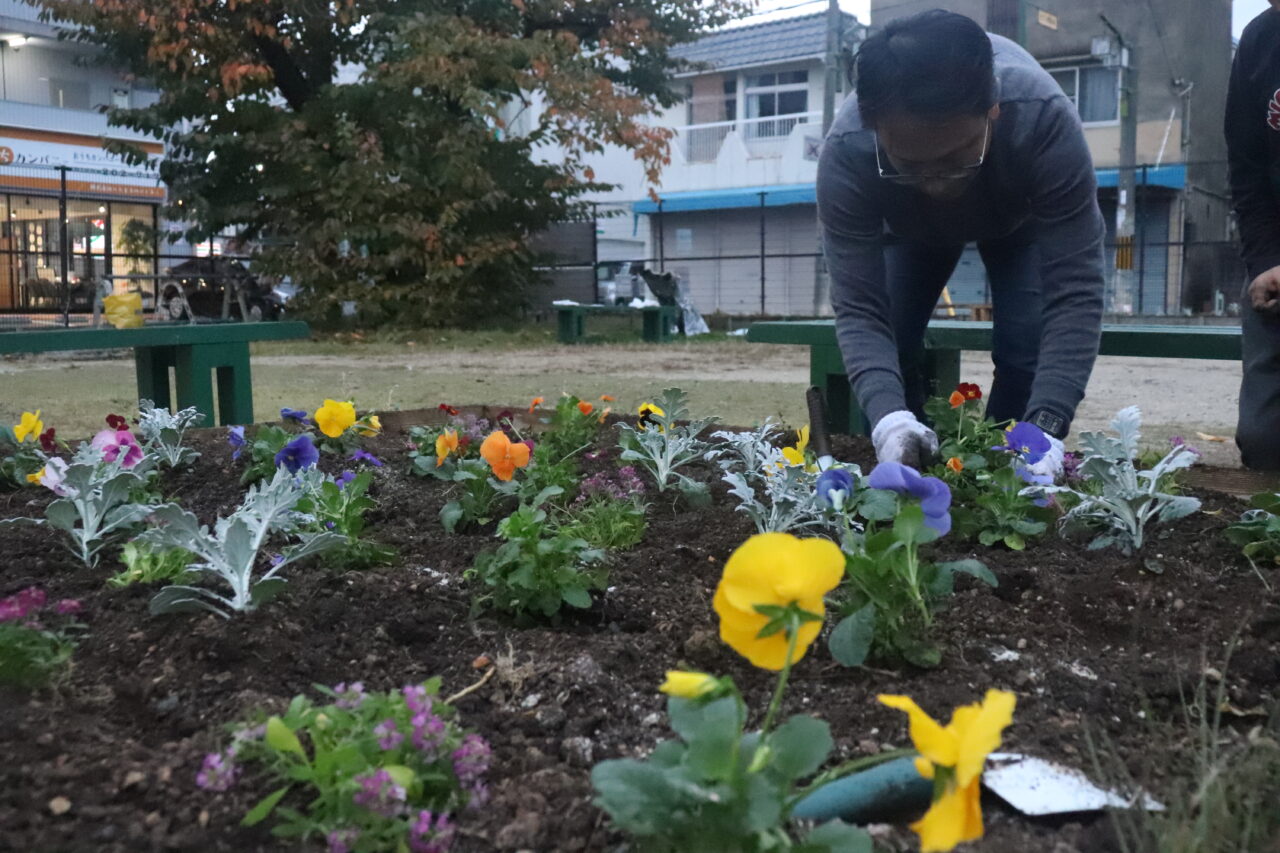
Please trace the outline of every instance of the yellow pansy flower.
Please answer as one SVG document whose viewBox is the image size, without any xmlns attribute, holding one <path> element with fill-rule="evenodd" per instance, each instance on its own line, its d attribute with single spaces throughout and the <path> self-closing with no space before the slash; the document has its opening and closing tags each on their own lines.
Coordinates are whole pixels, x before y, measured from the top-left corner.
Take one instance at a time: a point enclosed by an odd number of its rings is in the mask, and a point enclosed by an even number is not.
<svg viewBox="0 0 1280 853">
<path fill-rule="evenodd" d="M 793 602 L 803 610 L 821 617 L 825 614 L 823 597 L 841 581 L 845 567 L 845 558 L 839 547 L 829 540 L 816 538 L 801 539 L 786 533 L 762 533 L 751 537 L 729 557 L 713 600 L 713 606 L 720 619 L 720 638 L 757 667 L 778 671 L 787 663 L 788 637 L 784 630 L 763 638 L 757 635 L 771 620 L 755 610 L 756 605 L 790 606 Z M 800 660 L 819 633 L 822 623 L 820 619 L 802 623 L 798 630 L 795 654 L 791 662 Z"/>
<path fill-rule="evenodd" d="M 47 469 L 43 467 L 37 472 L 26 475 L 26 482 L 33 484 L 39 484 L 44 476 Z"/>
<path fill-rule="evenodd" d="M 355 406 L 350 402 L 341 402 L 326 398 L 323 405 L 315 413 L 313 418 L 317 426 L 323 434 L 331 438 L 337 438 L 356 422 Z"/>
<path fill-rule="evenodd" d="M 379 416 L 377 414 L 368 416 L 361 421 L 362 425 L 358 431 L 360 435 L 367 437 L 372 437 L 377 435 L 381 432 L 382 428 Z"/>
<path fill-rule="evenodd" d="M 651 419 L 654 415 L 665 417 L 665 411 L 653 403 L 649 402 L 641 403 L 637 410 L 639 417 L 637 428 L 643 430 L 655 422 Z M 663 431 L 664 427 L 657 425 L 658 431 Z"/>
<path fill-rule="evenodd" d="M 20 418 L 20 422 L 14 426 L 14 433 L 16 440 L 20 444 L 28 440 L 36 442 L 39 436 L 44 430 L 44 426 L 40 416 L 42 411 L 38 409 L 33 413 L 24 411 Z"/>
<path fill-rule="evenodd" d="M 947 727 L 941 726 L 908 697 L 899 695 L 881 695 L 877 697 L 882 704 L 908 713 L 910 737 L 921 755 L 916 761 L 916 769 L 925 778 L 935 780 L 935 800 L 923 817 L 910 827 L 920 836 L 921 853 L 952 850 L 958 844 L 982 838 L 983 826 L 980 805 L 980 782 L 987 755 L 1000 746 L 1002 730 L 1011 723 L 1016 701 L 1014 693 L 992 689 L 988 690 L 982 702 L 956 708 Z"/>
<path fill-rule="evenodd" d="M 659 688 L 660 692 L 673 696 L 689 699 L 694 699 L 704 695 L 716 689 L 719 681 L 714 677 L 705 673 L 674 670 L 667 670 L 666 679 Z"/>
<path fill-rule="evenodd" d="M 437 458 L 436 467 L 440 467 L 448 456 L 458 450 L 459 444 L 459 438 L 456 430 L 446 430 L 437 437 L 435 444 Z"/>
<path fill-rule="evenodd" d="M 810 429 L 808 424 L 798 431 L 797 443 L 792 447 L 787 447 L 783 448 L 782 453 L 788 465 L 797 466 L 805 465 L 805 452 L 809 441 Z"/>
</svg>

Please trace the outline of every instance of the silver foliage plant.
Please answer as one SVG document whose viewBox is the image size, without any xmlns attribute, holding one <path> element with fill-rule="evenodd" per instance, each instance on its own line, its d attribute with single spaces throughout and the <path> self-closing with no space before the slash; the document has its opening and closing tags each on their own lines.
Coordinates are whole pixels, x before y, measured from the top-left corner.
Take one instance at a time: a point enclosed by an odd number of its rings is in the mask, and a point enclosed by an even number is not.
<svg viewBox="0 0 1280 853">
<path fill-rule="evenodd" d="M 663 415 L 652 414 L 648 416 L 648 426 L 634 427 L 624 423 L 617 424 L 621 432 L 619 443 L 623 450 L 620 456 L 622 460 L 638 464 L 652 477 L 660 494 L 674 487 L 696 503 L 708 503 L 711 497 L 705 484 L 694 480 L 678 470 L 704 457 L 710 449 L 709 443 L 698 437 L 716 418 L 707 418 L 682 424 L 676 422 L 688 420 L 687 395 L 679 388 L 669 388 L 652 403 L 663 410 Z"/>
<path fill-rule="evenodd" d="M 184 434 L 190 428 L 198 426 L 205 417 L 193 406 L 173 414 L 167 408 L 157 407 L 151 400 L 143 399 L 139 402 L 138 430 L 143 439 L 143 446 L 148 452 L 153 453 L 170 468 L 177 468 L 189 464 L 199 457 L 199 452 L 183 445 Z"/>
<path fill-rule="evenodd" d="M 806 470 L 805 466 L 788 464 L 781 449 L 773 443 L 781 427 L 768 420 L 752 432 L 718 431 L 711 436 L 719 443 L 706 455 L 724 471 L 722 480 L 729 485 L 729 493 L 739 500 L 738 510 L 751 518 L 758 532 L 782 532 L 818 528 L 838 529 L 839 514 L 820 499 L 816 492 L 817 473 Z"/>
<path fill-rule="evenodd" d="M 1062 519 L 1063 524 L 1077 523 L 1100 530 L 1099 534 L 1089 545 L 1090 550 L 1114 546 L 1129 554 L 1142 549 L 1147 524 L 1170 522 L 1198 511 L 1201 504 L 1197 498 L 1160 491 L 1162 483 L 1169 474 L 1190 466 L 1200 457 L 1184 445 L 1174 446 L 1151 470 L 1138 470 L 1135 463 L 1139 450 L 1141 415 L 1136 405 L 1120 410 L 1109 424 L 1116 435 L 1086 431 L 1081 434 L 1082 463 L 1079 470 L 1083 482 L 1090 484 L 1089 490 L 1081 491 L 1066 485 L 1043 487 L 1043 492 L 1070 493 L 1076 501 Z M 1040 486 L 1023 492 L 1041 491 Z"/>
<path fill-rule="evenodd" d="M 334 533 L 298 534 L 298 544 L 286 549 L 267 571 L 254 575 L 260 552 L 274 534 L 292 534 L 311 519 L 294 509 L 310 484 L 281 468 L 270 481 L 250 487 L 241 505 L 229 517 L 219 518 L 212 531 L 199 523 L 193 514 L 172 503 L 157 508 L 152 516 L 159 525 L 138 536 L 139 541 L 158 548 L 182 548 L 196 556 L 188 569 L 214 579 L 229 587 L 225 593 L 201 586 L 175 585 L 164 588 L 151 600 L 151 613 L 206 610 L 227 618 L 233 613 L 251 611 L 278 593 L 285 583 L 279 572 L 291 563 L 342 544 L 346 537 Z"/>
<path fill-rule="evenodd" d="M 154 456 L 147 454 L 131 468 L 125 468 L 117 461 L 107 462 L 102 451 L 84 441 L 68 464 L 57 458 L 49 460 L 49 466 L 66 466 L 54 491 L 60 496 L 47 506 L 44 519 L 18 518 L 0 521 L 0 525 L 23 523 L 46 524 L 67 534 L 70 549 L 88 568 L 96 565 L 102 549 L 119 536 L 141 522 L 156 509 L 156 505 L 135 500 L 139 494 L 143 494 L 156 461 Z"/>
</svg>

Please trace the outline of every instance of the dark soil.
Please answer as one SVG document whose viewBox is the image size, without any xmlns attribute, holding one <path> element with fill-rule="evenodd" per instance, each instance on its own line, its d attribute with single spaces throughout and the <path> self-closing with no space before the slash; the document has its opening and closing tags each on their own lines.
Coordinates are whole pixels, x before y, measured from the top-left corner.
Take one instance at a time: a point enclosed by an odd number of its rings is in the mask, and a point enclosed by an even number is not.
<svg viewBox="0 0 1280 853">
<path fill-rule="evenodd" d="M 0 851 L 285 850 L 264 829 L 241 830 L 238 820 L 267 789 L 250 777 L 223 795 L 198 790 L 193 779 L 204 753 L 223 746 L 223 725 L 322 685 L 362 680 L 369 689 L 390 689 L 440 674 L 447 696 L 481 679 L 487 657 L 498 665 L 493 678 L 457 702 L 463 724 L 490 739 L 495 754 L 489 806 L 464 818 L 460 850 L 605 851 L 619 842 L 590 801 L 589 767 L 601 759 L 643 753 L 669 734 L 658 684 L 669 667 L 732 674 L 753 706 L 762 711 L 773 681 L 719 642 L 711 600 L 724 560 L 753 530 L 721 490 L 713 507 L 693 510 L 654 500 L 644 542 L 613 560 L 609 590 L 596 610 L 559 628 L 518 629 L 488 617 L 470 619 L 470 594 L 462 575 L 478 551 L 494 545 L 492 529 L 446 536 L 437 521 L 445 485 L 408 476 L 404 434 L 392 428 L 366 446 L 390 463 L 376 474 L 371 530 L 402 555 L 390 568 L 338 575 L 318 566 L 293 568 L 285 594 L 258 612 L 225 621 L 213 616 L 148 616 L 149 588 L 111 590 L 103 580 L 120 568 L 112 552 L 95 571 L 82 568 L 43 527 L 0 529 L 0 597 L 39 583 L 52 598 L 82 598 L 89 629 L 65 681 L 36 693 L 0 692 Z M 996 686 L 1018 692 L 1018 707 L 1005 747 L 1090 769 L 1086 729 L 1140 773 L 1154 750 L 1149 720 L 1176 719 L 1207 665 L 1222 668 L 1228 642 L 1237 644 L 1226 678 L 1231 705 L 1244 710 L 1275 699 L 1280 679 L 1280 600 L 1219 534 L 1243 506 L 1229 497 L 1205 494 L 1205 509 L 1153 541 L 1147 553 L 1164 571 L 1152 575 L 1140 561 L 1048 536 L 1021 553 L 939 544 L 939 558 L 978 557 L 999 575 L 998 590 L 961 581 L 952 607 L 937 620 L 946 659 L 937 670 L 842 669 L 820 645 L 794 670 L 787 710 L 813 712 L 830 721 L 841 755 L 850 757 L 908 743 L 903 716 L 874 702 L 877 692 L 908 693 L 938 716 Z M 975 848 L 1003 853 L 1110 849 L 1107 820 L 1099 815 L 1040 822 L 1020 818 L 994 800 L 987 805 L 988 837 Z M 222 431 L 206 431 L 194 440 L 203 455 L 192 469 L 164 480 L 165 491 L 208 522 L 237 505 L 242 492 Z M 41 516 L 48 493 L 27 490 L 0 495 L 0 517 Z M 863 440 L 837 440 L 836 456 L 868 466 L 871 447 Z M 70 810 L 55 816 L 48 805 L 55 796 L 69 799 Z M 888 833 L 890 845 L 911 837 L 899 828 Z"/>
</svg>

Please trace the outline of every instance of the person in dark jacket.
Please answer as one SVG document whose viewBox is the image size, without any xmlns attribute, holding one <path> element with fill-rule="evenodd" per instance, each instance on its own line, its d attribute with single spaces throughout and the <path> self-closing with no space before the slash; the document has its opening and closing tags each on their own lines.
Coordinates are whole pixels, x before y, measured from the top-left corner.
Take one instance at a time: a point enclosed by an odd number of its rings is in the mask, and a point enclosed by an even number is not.
<svg viewBox="0 0 1280 853">
<path fill-rule="evenodd" d="M 1246 467 L 1280 471 L 1280 0 L 1271 0 L 1272 8 L 1261 13 L 1244 30 L 1234 60 L 1226 105 L 1225 130 L 1229 163 L 1231 189 L 1249 281 L 1242 299 L 1243 368 L 1236 441 Z"/>
<path fill-rule="evenodd" d="M 817 176 L 818 208 L 828 266 L 838 342 L 856 398 L 870 422 L 878 460 L 925 465 L 938 448 L 937 436 L 923 422 L 923 336 L 937 301 L 968 242 L 976 243 L 992 285 L 995 374 L 986 413 L 997 420 L 1018 419 L 1035 423 L 1052 437 L 1052 449 L 1032 471 L 1039 475 L 1061 474 L 1063 443 L 1096 359 L 1101 332 L 1104 224 L 1097 204 L 1095 172 L 1076 108 L 1048 73 L 1022 48 L 956 13 L 934 10 L 889 23 L 861 45 L 856 64 L 856 90 L 839 111 L 824 144 Z"/>
</svg>

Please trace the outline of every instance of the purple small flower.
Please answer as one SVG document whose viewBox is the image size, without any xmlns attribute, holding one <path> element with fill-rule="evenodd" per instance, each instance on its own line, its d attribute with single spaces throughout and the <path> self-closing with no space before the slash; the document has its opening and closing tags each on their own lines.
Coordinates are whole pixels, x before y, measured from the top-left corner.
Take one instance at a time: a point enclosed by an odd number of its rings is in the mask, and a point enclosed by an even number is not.
<svg viewBox="0 0 1280 853">
<path fill-rule="evenodd" d="M 274 460 L 277 467 L 284 467 L 291 473 L 297 474 L 300 469 L 314 466 L 319 461 L 319 453 L 310 434 L 302 433 L 286 444 L 275 456 Z"/>
<path fill-rule="evenodd" d="M 950 488 L 939 478 L 922 476 L 915 469 L 897 462 L 881 462 L 872 471 L 867 480 L 867 485 L 872 488 L 889 490 L 920 500 L 926 525 L 935 530 L 939 536 L 945 535 L 952 529 L 949 509 L 951 502 Z"/>
<path fill-rule="evenodd" d="M 468 734 L 451 756 L 455 774 L 462 785 L 466 787 L 480 781 L 480 777 L 488 770 L 491 757 L 491 750 L 484 738 L 475 734 Z"/>
<path fill-rule="evenodd" d="M 426 689 L 421 685 L 407 685 L 402 690 L 402 695 L 409 710 L 414 714 L 423 713 L 431 710 L 431 704 Z"/>
<path fill-rule="evenodd" d="M 247 443 L 245 436 L 245 426 L 231 426 L 228 431 L 228 443 L 233 448 L 232 459 L 237 461 Z"/>
<path fill-rule="evenodd" d="M 362 776 L 357 776 L 355 781 L 361 786 L 353 797 L 354 804 L 385 817 L 394 817 L 403 811 L 406 795 L 404 787 L 396 784 L 386 769 L 380 769 L 373 773 Z"/>
<path fill-rule="evenodd" d="M 410 826 L 409 835 L 409 846 L 412 853 L 446 853 L 451 846 L 455 830 L 447 814 L 433 815 L 430 811 L 422 810 Z"/>
<path fill-rule="evenodd" d="M 305 425 L 310 423 L 309 413 L 303 410 L 284 407 L 280 409 L 280 415 L 282 420 Z"/>
<path fill-rule="evenodd" d="M 339 708 L 347 710 L 352 710 L 361 706 L 366 698 L 363 682 L 354 682 L 349 686 L 345 683 L 340 683 L 333 688 L 338 697 L 335 701 L 335 705 Z"/>
<path fill-rule="evenodd" d="M 1181 447 L 1198 457 L 1203 456 L 1198 449 L 1186 443 L 1182 436 L 1173 436 L 1170 440 L 1170 444 L 1172 448 Z"/>
<path fill-rule="evenodd" d="M 363 461 L 375 467 L 383 467 L 384 463 L 377 457 L 361 448 L 357 448 L 350 457 L 350 461 L 357 462 Z"/>
<path fill-rule="evenodd" d="M 351 853 L 352 847 L 358 842 L 360 835 L 359 830 L 355 829 L 333 830 L 326 837 L 328 848 L 327 853 Z"/>
<path fill-rule="evenodd" d="M 356 479 L 356 474 L 350 470 L 344 470 L 342 474 L 334 480 L 339 489 L 343 489 L 353 481 Z"/>
<path fill-rule="evenodd" d="M 1039 462 L 1050 449 L 1051 444 L 1046 434 L 1037 425 L 1027 422 L 1018 422 L 1005 432 L 1006 445 L 991 448 L 995 450 L 1008 451 L 1019 457 L 1028 465 L 1033 465 Z"/>
<path fill-rule="evenodd" d="M 447 728 L 445 722 L 439 717 L 428 711 L 419 711 L 411 718 L 412 734 L 412 741 L 415 748 L 429 756 L 433 756 L 444 744 L 447 737 Z"/>
<path fill-rule="evenodd" d="M 1063 464 L 1064 482 L 1078 482 L 1083 479 L 1080 471 L 1080 467 L 1083 462 L 1083 457 L 1080 453 L 1073 451 L 1064 452 Z"/>
<path fill-rule="evenodd" d="M 219 792 L 229 790 L 240 770 L 233 762 L 234 755 L 230 750 L 227 754 L 215 753 L 210 753 L 206 755 L 203 761 L 201 770 L 196 774 L 196 785 L 202 789 Z"/>
<path fill-rule="evenodd" d="M 374 733 L 377 738 L 380 749 L 387 751 L 393 750 L 403 742 L 404 738 L 403 734 L 399 732 L 396 721 L 389 717 L 374 728 Z"/>
<path fill-rule="evenodd" d="M 47 599 L 45 592 L 37 587 L 30 587 L 0 601 L 0 622 L 24 620 L 44 607 Z"/>
<path fill-rule="evenodd" d="M 72 615 L 80 613 L 82 609 L 82 605 L 79 600 L 71 599 L 62 599 L 55 604 L 54 611 L 59 615 Z"/>
<path fill-rule="evenodd" d="M 840 511 L 853 492 L 854 484 L 852 476 L 845 468 L 831 468 L 821 473 L 817 480 L 815 490 L 818 497 L 827 505 Z"/>
</svg>

